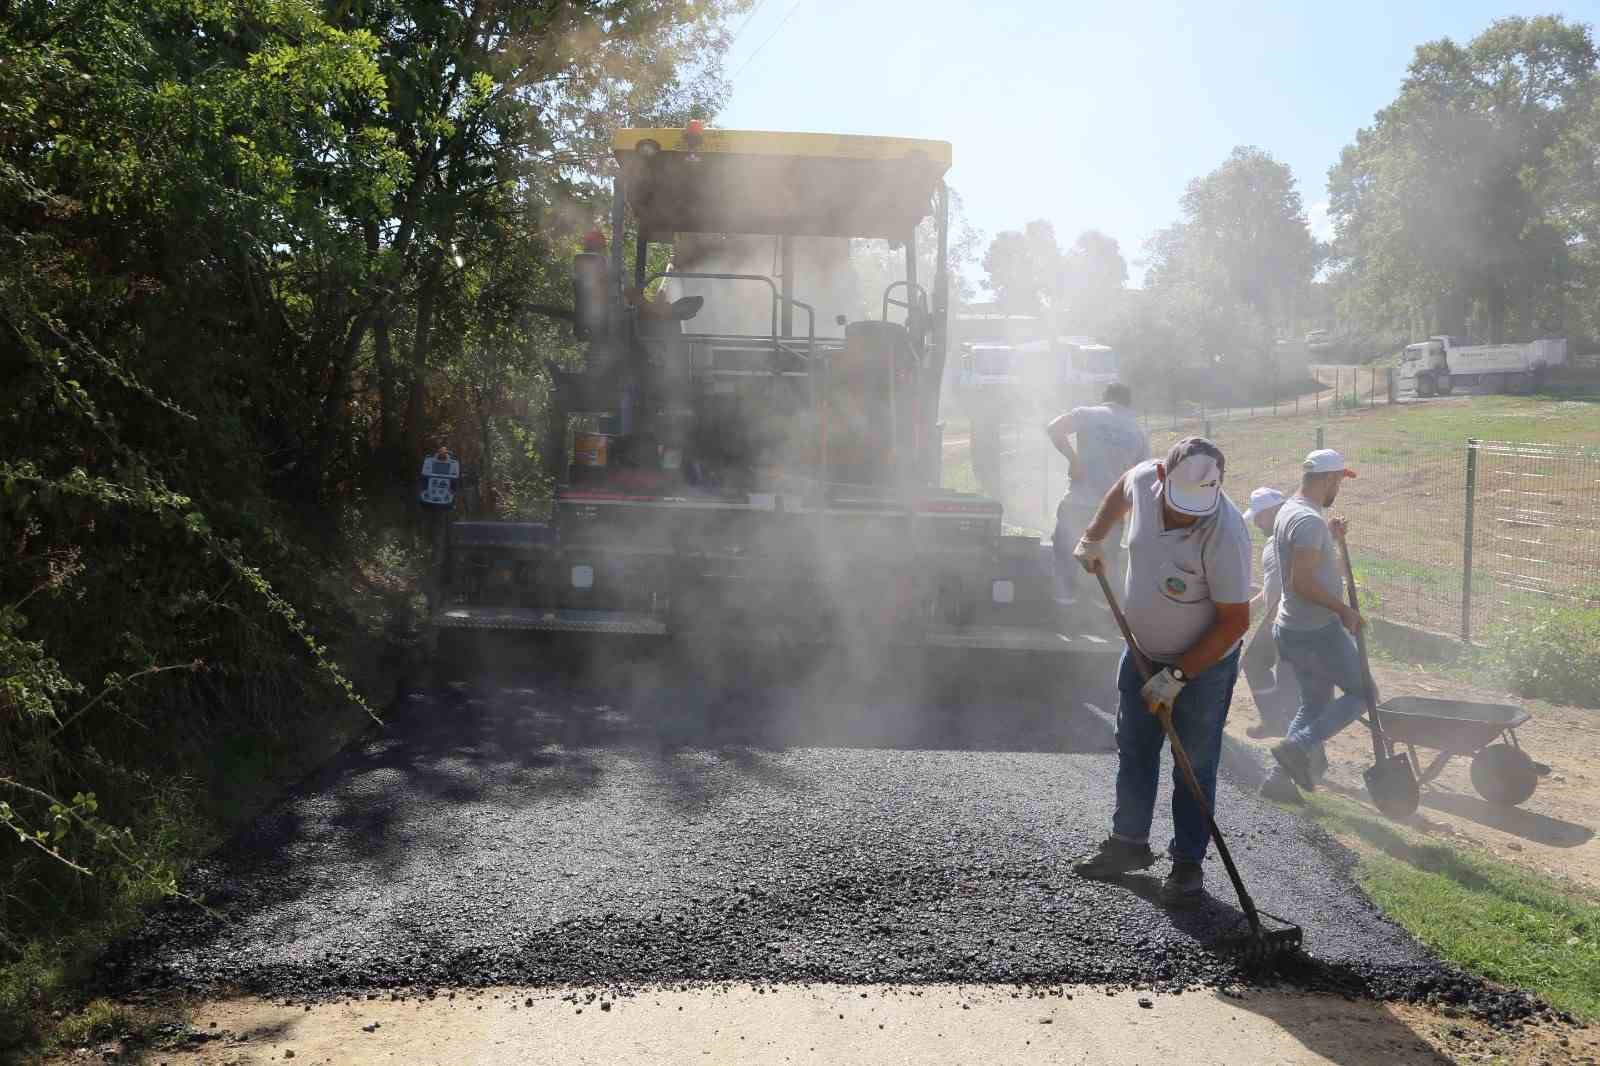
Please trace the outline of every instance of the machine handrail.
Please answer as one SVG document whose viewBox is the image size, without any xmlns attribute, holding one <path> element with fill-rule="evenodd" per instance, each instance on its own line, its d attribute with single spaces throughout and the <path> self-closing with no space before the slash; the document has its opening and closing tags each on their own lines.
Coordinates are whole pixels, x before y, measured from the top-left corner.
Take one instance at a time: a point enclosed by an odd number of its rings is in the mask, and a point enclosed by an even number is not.
<svg viewBox="0 0 1600 1066">
<path fill-rule="evenodd" d="M 663 271 L 648 276 L 641 289 L 646 288 L 657 279 L 684 279 L 754 281 L 766 284 L 772 292 L 772 323 L 770 337 L 775 351 L 780 348 L 778 330 L 778 309 L 780 304 L 785 302 L 806 312 L 808 317 L 808 352 L 815 352 L 815 308 L 805 302 L 782 296 L 777 286 L 770 277 L 763 275 L 704 272 Z M 812 357 L 808 354 L 807 361 Z"/>
<path fill-rule="evenodd" d="M 881 318 L 887 322 L 888 309 L 891 304 L 910 311 L 913 306 L 910 301 L 913 294 L 912 289 L 916 289 L 916 294 L 921 295 L 921 302 L 918 308 L 924 315 L 929 314 L 930 300 L 927 290 L 917 282 L 906 280 L 898 280 L 889 284 L 885 289 L 883 295 Z M 907 290 L 907 298 L 905 302 L 890 300 L 890 295 L 897 287 L 905 286 Z"/>
</svg>

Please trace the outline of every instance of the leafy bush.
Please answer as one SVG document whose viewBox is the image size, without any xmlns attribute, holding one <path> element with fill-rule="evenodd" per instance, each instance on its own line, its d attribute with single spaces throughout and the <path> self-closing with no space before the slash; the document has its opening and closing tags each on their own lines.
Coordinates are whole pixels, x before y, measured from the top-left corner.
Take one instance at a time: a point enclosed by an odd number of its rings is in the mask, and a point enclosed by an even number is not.
<svg viewBox="0 0 1600 1066">
<path fill-rule="evenodd" d="M 1516 621 L 1499 625 L 1489 634 L 1489 657 L 1502 673 L 1511 689 L 1520 695 L 1584 707 L 1600 708 L 1600 608 L 1545 608 Z"/>
</svg>

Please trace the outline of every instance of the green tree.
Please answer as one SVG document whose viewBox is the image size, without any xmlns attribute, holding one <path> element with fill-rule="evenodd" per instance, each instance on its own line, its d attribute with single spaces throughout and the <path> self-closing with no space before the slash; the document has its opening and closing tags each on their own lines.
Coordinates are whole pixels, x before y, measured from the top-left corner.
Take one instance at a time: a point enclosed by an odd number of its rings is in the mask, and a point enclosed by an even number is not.
<svg viewBox="0 0 1600 1066">
<path fill-rule="evenodd" d="M 1318 251 L 1309 231 L 1302 201 L 1290 169 L 1267 153 L 1252 147 L 1237 147 L 1219 168 L 1190 182 L 1181 201 L 1182 221 L 1157 235 L 1146 248 L 1150 266 L 1146 283 L 1155 286 L 1186 284 L 1195 286 L 1216 301 L 1246 306 L 1270 322 L 1288 327 L 1315 269 Z"/>
<path fill-rule="evenodd" d="M 333 684 L 352 697 L 328 646 L 352 628 L 346 589 L 371 590 L 351 557 L 376 537 L 370 487 L 399 503 L 407 496 L 381 479 L 415 470 L 405 442 L 440 429 L 470 431 L 490 472 L 528 481 L 546 359 L 566 354 L 568 336 L 538 311 L 565 303 L 574 236 L 606 212 L 609 134 L 620 123 L 676 122 L 720 100 L 721 5 L 662 0 L 544 5 L 286 0 L 0 0 L 0 423 L 0 902 L 0 967 L 127 889 L 166 890 L 186 846 L 167 820 L 211 786 L 227 789 L 218 758 L 291 728 L 314 729 Z M 0 1001 L 0 1058 L 18 1013 Z"/>
<path fill-rule="evenodd" d="M 1551 223 L 1567 236 L 1565 247 L 1568 285 L 1562 294 L 1567 329 L 1590 347 L 1600 338 L 1600 96 L 1577 109 L 1571 124 L 1550 152 L 1554 172 L 1544 191 Z M 1543 317 L 1547 319 L 1555 317 L 1547 312 Z"/>
<path fill-rule="evenodd" d="M 1190 182 L 1180 203 L 1182 218 L 1153 235 L 1145 244 L 1145 292 L 1120 306 L 1110 335 L 1129 363 L 1135 385 L 1155 388 L 1174 406 L 1182 400 L 1224 403 L 1265 398 L 1276 378 L 1273 368 L 1275 334 L 1293 328 L 1320 253 L 1308 229 L 1302 203 L 1289 168 L 1257 148 L 1239 147 L 1213 172 Z"/>
<path fill-rule="evenodd" d="M 740 4 L 605 0 L 547 5 L 504 4 L 486 0 L 375 0 L 328 5 L 333 24 L 378 38 L 388 97 L 363 118 L 381 123 L 407 161 L 408 180 L 396 191 L 390 210 L 364 226 L 371 271 L 362 313 L 351 320 L 323 396 L 323 427 L 317 458 L 324 464 L 339 449 L 338 432 L 352 425 L 346 414 L 369 332 L 377 338 L 372 357 L 381 447 L 405 473 L 425 447 L 430 424 L 429 378 L 452 347 L 438 333 L 446 302 L 464 291 L 451 274 L 455 258 L 470 255 L 472 243 L 502 224 L 544 233 L 565 254 L 575 249 L 575 237 L 606 212 L 606 193 L 596 179 L 610 173 L 609 142 L 615 128 L 628 125 L 681 125 L 693 116 L 714 113 L 725 93 L 717 62 L 727 43 L 724 14 Z"/>
<path fill-rule="evenodd" d="M 1097 230 L 1090 229 L 1082 232 L 1062 260 L 1062 300 L 1067 310 L 1072 331 L 1096 335 L 1104 332 L 1117 314 L 1127 280 L 1127 264 L 1115 239 Z"/>
<path fill-rule="evenodd" d="M 877 318 L 882 312 L 882 296 L 887 285 L 905 277 L 904 245 L 893 245 L 881 239 L 856 239 L 851 242 L 850 254 L 861 302 L 857 317 Z M 948 214 L 948 269 L 950 273 L 950 304 L 953 309 L 970 302 L 976 293 L 971 275 L 978 262 L 978 251 L 982 244 L 982 235 L 967 219 L 962 198 L 957 190 L 949 189 L 950 202 Z M 931 215 L 919 224 L 915 237 L 918 259 L 918 278 L 924 285 L 931 286 L 937 252 L 937 231 Z"/>
<path fill-rule="evenodd" d="M 1588 27 L 1553 16 L 1502 19 L 1464 46 L 1446 38 L 1419 46 L 1397 98 L 1344 151 L 1329 176 L 1330 214 L 1336 227 L 1335 266 L 1350 277 L 1345 289 L 1347 310 L 1367 323 L 1426 332 L 1477 333 L 1498 342 L 1511 330 L 1532 331 L 1555 326 L 1568 273 L 1571 234 L 1558 211 L 1560 168 L 1551 162 L 1589 112 L 1595 93 L 1596 50 Z"/>
<path fill-rule="evenodd" d="M 1007 312 L 1021 314 L 1041 314 L 1050 309 L 1060 310 L 1064 259 L 1052 222 L 1041 219 L 1028 222 L 1021 230 L 1002 231 L 992 239 L 981 263 L 986 274 L 983 287 L 993 293 L 997 303 Z"/>
</svg>

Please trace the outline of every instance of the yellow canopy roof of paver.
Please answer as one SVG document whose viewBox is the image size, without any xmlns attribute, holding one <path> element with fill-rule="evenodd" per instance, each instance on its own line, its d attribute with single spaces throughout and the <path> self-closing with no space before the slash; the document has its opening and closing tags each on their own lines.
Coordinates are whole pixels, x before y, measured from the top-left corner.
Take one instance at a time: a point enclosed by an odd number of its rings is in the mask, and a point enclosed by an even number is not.
<svg viewBox="0 0 1600 1066">
<path fill-rule="evenodd" d="M 613 149 L 622 167 L 627 201 L 651 239 L 665 240 L 677 232 L 767 234 L 904 239 L 930 211 L 935 188 L 951 163 L 951 145 L 942 141 L 848 135 L 726 130 L 707 128 L 697 151 L 691 152 L 683 129 L 623 129 L 614 136 Z"/>
</svg>

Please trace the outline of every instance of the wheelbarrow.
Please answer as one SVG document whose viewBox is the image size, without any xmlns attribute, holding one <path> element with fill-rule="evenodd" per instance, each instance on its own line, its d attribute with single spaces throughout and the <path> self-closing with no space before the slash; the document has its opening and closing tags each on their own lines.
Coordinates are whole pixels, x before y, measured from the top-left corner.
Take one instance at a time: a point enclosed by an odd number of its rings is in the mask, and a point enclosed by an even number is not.
<svg viewBox="0 0 1600 1066">
<path fill-rule="evenodd" d="M 1550 767 L 1529 757 L 1517 741 L 1516 729 L 1530 720 L 1529 712 L 1515 706 L 1420 697 L 1394 697 L 1379 705 L 1382 732 L 1392 744 L 1404 744 L 1420 784 L 1432 783 L 1454 756 L 1471 756 L 1470 777 L 1475 790 L 1489 803 L 1513 807 L 1532 797 L 1540 777 L 1549 775 Z M 1425 768 L 1416 752 L 1418 747 L 1437 751 Z"/>
</svg>

